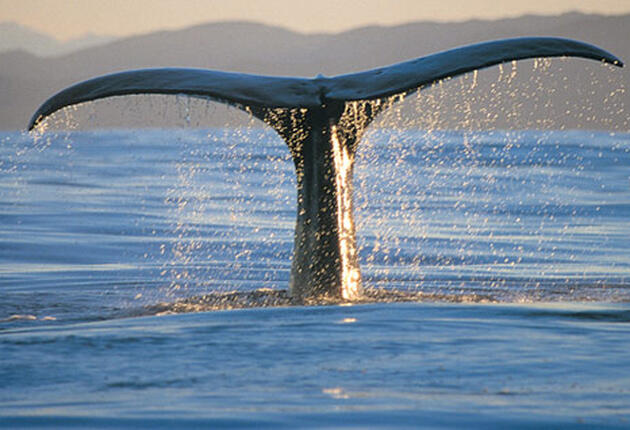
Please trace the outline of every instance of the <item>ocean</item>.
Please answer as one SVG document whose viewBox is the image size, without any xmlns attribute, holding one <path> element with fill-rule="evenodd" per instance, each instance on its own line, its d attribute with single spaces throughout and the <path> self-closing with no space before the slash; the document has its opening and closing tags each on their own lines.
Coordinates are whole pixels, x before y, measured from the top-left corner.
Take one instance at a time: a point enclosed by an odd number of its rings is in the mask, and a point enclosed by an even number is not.
<svg viewBox="0 0 630 430">
<path fill-rule="evenodd" d="M 449 131 L 375 128 L 360 142 L 355 169 L 355 212 L 361 267 L 366 288 L 419 293 L 421 302 L 266 307 L 179 313 L 171 304 L 205 295 L 284 290 L 288 287 L 296 213 L 294 168 L 285 144 L 268 129 L 231 127 L 223 128 L 126 129 L 37 133 L 0 132 L 0 428 L 27 428 L 630 428 L 630 134 L 579 130 Z"/>
</svg>

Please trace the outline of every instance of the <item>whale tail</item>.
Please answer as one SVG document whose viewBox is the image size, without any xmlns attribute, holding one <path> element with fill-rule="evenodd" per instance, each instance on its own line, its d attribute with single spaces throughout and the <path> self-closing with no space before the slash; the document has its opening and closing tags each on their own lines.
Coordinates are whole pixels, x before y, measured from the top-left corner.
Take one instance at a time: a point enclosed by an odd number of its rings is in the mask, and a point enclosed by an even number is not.
<svg viewBox="0 0 630 430">
<path fill-rule="evenodd" d="M 67 106 L 109 97 L 137 94 L 179 94 L 210 99 L 235 106 L 248 112 L 267 123 L 285 140 L 293 156 L 297 177 L 298 208 L 290 286 L 290 294 L 298 300 L 326 296 L 332 299 L 352 300 L 361 296 L 361 277 L 359 268 L 352 211 L 352 175 L 356 146 L 366 128 L 378 113 L 392 104 L 388 98 L 399 94 L 403 97 L 443 79 L 510 61 L 532 58 L 566 56 L 587 58 L 619 66 L 624 65 L 617 57 L 595 46 L 568 39 L 545 37 L 531 37 L 493 41 L 457 48 L 382 68 L 328 78 L 321 76 L 312 79 L 262 76 L 198 69 L 170 68 L 135 70 L 103 76 L 79 83 L 61 91 L 42 104 L 32 117 L 28 129 L 32 129 L 53 113 Z"/>
</svg>

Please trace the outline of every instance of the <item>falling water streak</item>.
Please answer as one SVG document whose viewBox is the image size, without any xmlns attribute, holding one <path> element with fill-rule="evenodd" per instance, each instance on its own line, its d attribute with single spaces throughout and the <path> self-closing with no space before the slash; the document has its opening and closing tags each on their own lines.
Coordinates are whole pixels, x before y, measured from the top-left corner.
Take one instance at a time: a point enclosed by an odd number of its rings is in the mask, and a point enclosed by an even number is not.
<svg viewBox="0 0 630 430">
<path fill-rule="evenodd" d="M 338 138 L 338 131 L 336 126 L 332 126 L 331 137 L 336 177 L 335 183 L 337 200 L 337 226 L 340 239 L 339 243 L 342 273 L 342 284 L 341 288 L 343 300 L 354 300 L 360 298 L 360 282 L 361 278 L 359 270 L 350 262 L 355 259 L 356 252 L 354 239 L 355 229 L 352 217 L 352 189 L 351 180 L 353 160 L 346 145 L 341 145 Z"/>
<path fill-rule="evenodd" d="M 511 63 L 512 69 L 507 81 L 507 85 L 510 85 L 517 75 L 517 63 L 516 61 L 512 61 Z"/>
<path fill-rule="evenodd" d="M 197 188 L 193 187 L 196 170 L 194 164 L 188 160 L 187 145 L 183 145 L 184 150 L 183 159 L 178 162 L 175 167 L 177 174 L 177 182 L 167 193 L 164 203 L 172 208 L 176 220 L 172 230 L 173 238 L 169 248 L 170 256 L 163 266 L 162 275 L 168 273 L 170 280 L 166 293 L 167 297 L 172 297 L 185 292 L 190 289 L 191 275 L 188 269 L 194 251 L 198 250 L 199 246 L 191 236 L 194 231 L 191 226 L 191 218 L 196 210 L 194 206 L 198 203 L 193 194 Z M 162 244 L 159 251 L 164 255 L 166 244 Z"/>
<path fill-rule="evenodd" d="M 453 85 L 442 95 L 445 86 L 439 83 L 432 88 L 418 93 L 415 118 L 407 115 L 405 123 L 394 123 L 395 114 L 383 115 L 376 125 L 385 123 L 384 128 L 422 130 L 425 146 L 421 156 L 425 161 L 423 171 L 407 165 L 408 152 L 402 150 L 395 168 L 398 175 L 410 178 L 425 177 L 427 184 L 423 189 L 434 195 L 440 195 L 452 166 L 444 164 L 442 155 L 448 136 L 434 130 L 452 129 L 450 118 L 445 113 L 454 113 L 462 125 L 465 157 L 453 160 L 464 171 L 463 185 L 469 184 L 471 188 L 462 190 L 454 196 L 455 205 L 464 217 L 462 235 L 458 233 L 459 225 L 453 224 L 449 240 L 457 249 L 457 255 L 474 255 L 474 250 L 460 239 L 469 238 L 491 244 L 493 260 L 485 266 L 489 273 L 503 265 L 517 269 L 537 255 L 548 255 L 551 259 L 563 248 L 570 247 L 573 238 L 570 226 L 583 222 L 578 212 L 561 221 L 551 213 L 554 207 L 568 209 L 571 203 L 556 195 L 559 177 L 557 170 L 566 168 L 566 162 L 583 157 L 578 153 L 568 153 L 556 144 L 554 149 L 561 152 L 548 154 L 549 137 L 542 133 L 542 144 L 531 146 L 522 144 L 523 132 L 517 129 L 544 129 L 563 128 L 563 122 L 553 119 L 562 116 L 564 99 L 555 97 L 553 92 L 563 87 L 549 82 L 560 81 L 563 76 L 551 76 L 551 59 L 532 61 L 531 80 L 527 68 L 517 76 L 516 63 L 509 74 L 504 73 L 503 67 L 498 68 L 499 77 L 487 82 L 488 71 L 480 72 L 478 77 L 472 76 L 461 78 L 460 94 L 453 94 Z M 395 244 L 387 219 L 406 222 L 425 215 L 429 220 L 439 216 L 439 212 L 419 205 L 414 215 L 403 203 L 392 217 L 389 209 L 379 209 L 381 214 L 370 213 L 367 221 L 364 212 L 369 205 L 365 196 L 366 178 L 379 176 L 384 158 L 377 159 L 368 147 L 360 145 L 357 157 L 369 164 L 369 169 L 357 169 L 359 210 L 357 218 L 360 232 L 375 230 L 376 242 L 359 240 L 360 249 L 373 251 L 363 259 L 367 282 L 373 282 L 373 275 L 381 272 L 375 253 L 383 256 L 388 243 Z M 511 173 L 524 188 L 546 176 L 550 179 L 541 182 L 537 195 L 509 196 L 507 202 L 483 200 L 486 187 L 506 186 L 503 172 Z M 500 156 L 484 165 L 486 153 L 477 153 L 477 144 L 494 137 L 477 131 L 496 128 L 497 120 L 513 124 L 516 130 L 505 133 L 505 144 L 491 149 Z M 507 226 L 527 239 L 541 238 L 536 249 L 520 246 L 513 255 L 505 254 L 504 238 L 492 233 L 498 223 Z M 539 221 L 531 218 L 527 224 L 517 215 L 506 214 L 504 220 L 498 216 L 509 210 L 513 204 L 522 205 L 532 198 L 542 207 L 537 214 Z M 519 177 L 519 165 L 510 165 L 516 154 L 526 150 L 532 151 L 524 159 L 541 167 L 526 177 Z M 581 120 L 581 112 L 594 112 L 588 120 L 605 119 L 607 110 L 595 113 L 589 106 L 590 99 L 586 98 L 569 114 Z M 388 145 L 397 153 L 400 142 L 411 138 L 393 134 Z M 545 277 L 562 276 L 562 268 L 550 266 L 542 269 Z M 549 254 L 543 235 L 547 230 L 553 232 L 557 244 L 549 246 Z M 422 279 L 424 256 L 412 261 L 417 265 L 416 276 Z M 564 79 L 564 92 L 570 95 L 575 91 Z M 491 285 L 501 288 L 505 280 L 492 280 Z M 606 94 L 612 99 L 623 91 L 619 89 Z M 367 133 L 366 142 L 374 140 L 373 128 Z M 393 275 L 395 267 L 390 259 L 385 261 Z M 566 257 L 573 262 L 577 255 L 571 254 Z M 455 108 L 451 108 L 453 99 L 458 101 Z M 484 204 L 470 206 L 475 200 Z M 427 234 L 418 234 L 425 242 Z M 479 206 L 482 212 L 477 213 L 474 206 Z M 601 84 L 609 88 L 611 82 Z M 429 238 L 436 233 L 428 231 Z M 595 95 L 595 88 L 588 95 Z M 477 155 L 483 158 L 475 162 Z M 422 249 L 416 248 L 422 256 Z M 575 168 L 579 173 L 579 163 Z"/>
</svg>

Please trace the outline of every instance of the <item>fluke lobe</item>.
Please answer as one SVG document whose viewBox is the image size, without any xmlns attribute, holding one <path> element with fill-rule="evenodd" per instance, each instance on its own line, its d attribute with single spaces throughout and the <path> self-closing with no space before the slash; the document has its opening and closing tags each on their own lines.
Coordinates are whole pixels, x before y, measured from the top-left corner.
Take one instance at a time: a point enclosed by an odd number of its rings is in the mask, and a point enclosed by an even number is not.
<svg viewBox="0 0 630 430">
<path fill-rule="evenodd" d="M 392 104 L 391 96 L 399 95 L 403 97 L 440 80 L 509 61 L 532 58 L 565 56 L 587 58 L 619 66 L 624 65 L 617 57 L 595 46 L 568 39 L 545 37 L 530 37 L 493 41 L 457 48 L 382 68 L 334 77 L 299 78 L 261 76 L 201 69 L 169 68 L 134 70 L 94 78 L 66 88 L 50 98 L 35 112 L 29 124 L 29 131 L 54 112 L 64 107 L 107 97 L 135 94 L 179 94 L 210 99 L 232 105 L 248 112 L 268 124 L 285 140 L 292 154 L 297 176 L 297 220 L 289 291 L 294 300 L 302 301 L 314 298 L 328 298 L 339 301 L 360 299 L 362 292 L 352 208 L 352 178 L 356 147 L 365 129 L 378 113 Z"/>
</svg>

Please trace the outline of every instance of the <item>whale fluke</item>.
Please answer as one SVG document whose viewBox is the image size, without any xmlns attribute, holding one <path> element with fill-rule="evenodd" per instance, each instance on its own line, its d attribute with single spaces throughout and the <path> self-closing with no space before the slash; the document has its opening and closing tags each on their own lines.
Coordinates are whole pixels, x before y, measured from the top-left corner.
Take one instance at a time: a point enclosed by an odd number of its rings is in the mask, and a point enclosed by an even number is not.
<svg viewBox="0 0 630 430">
<path fill-rule="evenodd" d="M 622 61 L 611 53 L 589 44 L 568 39 L 547 37 L 528 37 L 487 42 L 458 48 L 381 68 L 328 78 L 321 76 L 314 78 L 273 77 L 199 69 L 177 68 L 142 69 L 111 74 L 85 81 L 64 89 L 50 98 L 35 112 L 28 126 L 29 131 L 45 118 L 63 107 L 108 97 L 136 94 L 182 94 L 213 99 L 228 104 L 269 108 L 309 108 L 319 106 L 327 101 L 339 102 L 378 99 L 413 90 L 448 77 L 453 77 L 475 70 L 510 61 L 532 58 L 568 56 L 592 59 L 619 66 L 623 65 Z"/>
<path fill-rule="evenodd" d="M 420 87 L 430 85 L 440 80 L 510 61 L 547 57 L 579 57 L 601 61 L 618 66 L 623 66 L 622 61 L 614 55 L 595 46 L 570 39 L 543 37 L 527 37 L 493 41 L 457 48 L 389 66 L 358 73 L 338 76 L 331 79 L 326 92 L 326 97 L 330 100 L 365 100 L 382 98 L 398 94 L 404 91 L 412 91 Z"/>
<path fill-rule="evenodd" d="M 505 62 L 531 58 L 568 56 L 592 59 L 622 67 L 623 62 L 612 54 L 592 45 L 573 40 L 549 37 L 528 37 L 486 42 L 454 49 L 385 67 L 357 73 L 330 77 L 301 78 L 261 76 L 200 69 L 174 68 L 147 69 L 115 73 L 82 82 L 65 89 L 50 98 L 35 112 L 28 126 L 30 131 L 52 113 L 67 106 L 109 97 L 136 94 L 180 94 L 211 99 L 241 108 L 267 123 L 286 141 L 293 157 L 297 176 L 298 207 L 293 259 L 289 292 L 294 299 L 305 300 L 314 297 L 351 300 L 359 299 L 362 293 L 352 210 L 352 176 L 356 146 L 364 130 L 378 113 L 392 104 L 387 98 L 399 94 L 405 96 L 443 79 Z"/>
</svg>

